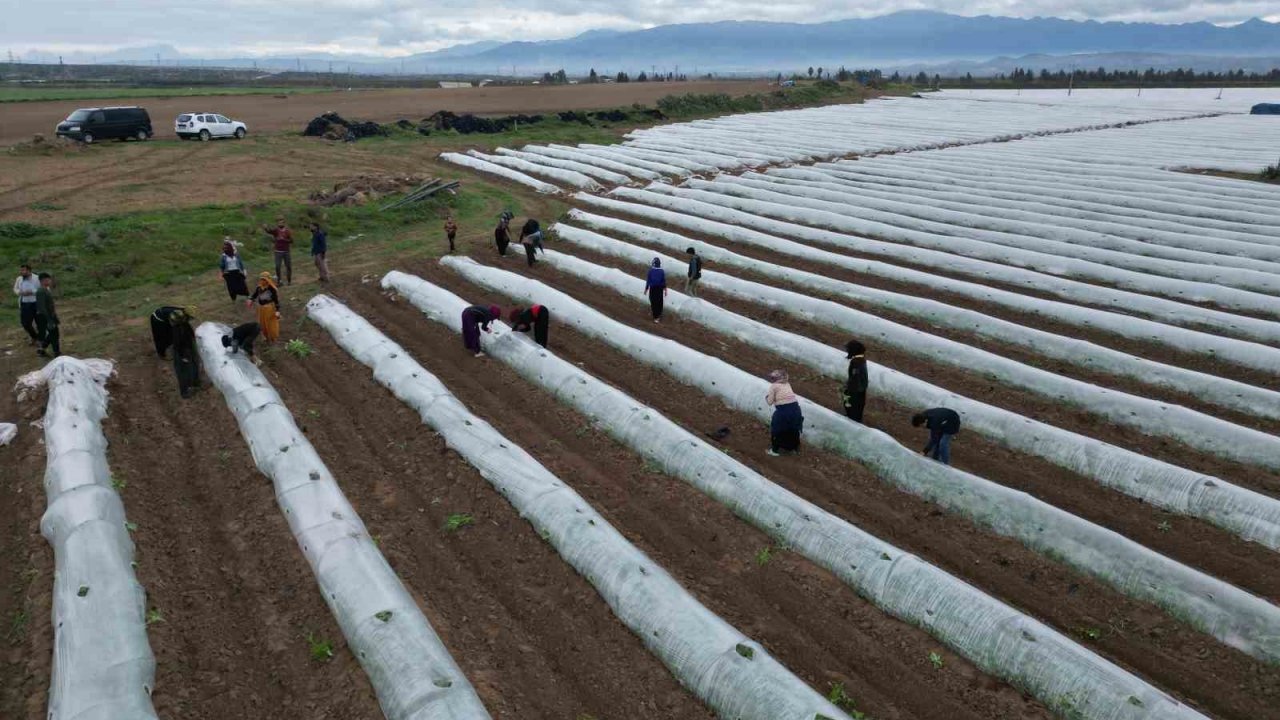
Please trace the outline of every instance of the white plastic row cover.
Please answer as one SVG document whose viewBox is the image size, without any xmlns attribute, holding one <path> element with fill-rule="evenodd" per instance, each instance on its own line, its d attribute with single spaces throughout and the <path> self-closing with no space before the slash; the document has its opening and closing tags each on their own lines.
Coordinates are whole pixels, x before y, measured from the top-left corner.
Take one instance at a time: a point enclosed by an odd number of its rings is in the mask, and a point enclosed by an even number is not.
<svg viewBox="0 0 1280 720">
<path fill-rule="evenodd" d="M 867 427 L 801 397 L 807 441 L 860 462 L 886 482 L 968 518 L 992 532 L 1019 540 L 1030 548 L 1094 576 L 1132 596 L 1163 607 L 1225 643 L 1264 660 L 1280 660 L 1280 613 L 1269 603 L 1157 553 L 1117 533 L 1087 521 L 1024 493 L 929 459 L 900 445 L 889 435 Z M 468 258 L 448 256 L 440 262 L 472 282 L 524 302 L 538 302 L 551 308 L 557 320 L 663 371 L 675 379 L 721 399 L 728 406 L 768 422 L 772 410 L 763 402 L 769 383 L 723 361 L 673 341 L 633 329 L 540 282 L 504 270 L 483 266 Z"/>
<path fill-rule="evenodd" d="M 198 344 L 206 373 L 225 397 L 260 471 L 273 481 L 277 501 L 318 582 L 322 594 L 372 684 L 387 720 L 489 720 L 489 714 L 414 600 L 371 539 L 363 523 L 269 381 L 244 354 L 227 352 L 220 338 L 231 331 L 226 326 L 206 322 L 197 329 Z"/>
<path fill-rule="evenodd" d="M 467 409 L 436 377 L 427 371 L 402 348 L 354 312 L 332 298 L 320 294 L 308 303 L 308 315 L 332 335 L 338 344 L 373 371 L 375 379 L 412 408 L 512 504 L 573 567 L 595 587 L 621 621 L 635 633 L 693 693 L 725 717 L 746 720 L 812 720 L 820 716 L 835 719 L 848 717 L 770 656 L 767 651 L 700 604 L 677 581 L 618 532 L 578 494 L 517 445 Z M 460 330 L 461 308 L 452 319 Z M 500 336 L 509 330 L 495 321 Z"/>
<path fill-rule="evenodd" d="M 112 371 L 111 363 L 63 356 L 23 379 L 19 385 L 47 384 L 49 390 L 44 425 L 47 464 L 44 482 L 48 507 L 40 523 L 42 534 L 55 550 L 55 571 L 53 593 L 54 652 L 47 720 L 154 720 L 157 716 L 150 700 L 156 667 L 145 629 L 145 593 L 133 571 L 134 547 L 127 530 L 124 506 L 112 483 L 101 422 L 107 413 L 108 395 L 105 384 Z"/>
<path fill-rule="evenodd" d="M 1172 699 L 1048 627 L 915 556 L 873 536 L 783 488 L 686 431 L 655 410 L 504 328 L 481 339 L 487 352 L 579 412 L 620 441 L 719 502 L 794 551 L 825 568 L 883 610 L 936 636 L 986 671 L 1003 678 L 1061 712 L 1064 698 L 1074 699 L 1071 708 L 1086 718 L 1191 716 Z M 461 312 L 469 303 L 445 290 L 410 275 L 394 271 L 383 278 L 383 286 L 397 291 L 432 319 L 459 332 Z M 1133 715 L 1131 698 L 1138 698 L 1149 715 Z"/>
</svg>

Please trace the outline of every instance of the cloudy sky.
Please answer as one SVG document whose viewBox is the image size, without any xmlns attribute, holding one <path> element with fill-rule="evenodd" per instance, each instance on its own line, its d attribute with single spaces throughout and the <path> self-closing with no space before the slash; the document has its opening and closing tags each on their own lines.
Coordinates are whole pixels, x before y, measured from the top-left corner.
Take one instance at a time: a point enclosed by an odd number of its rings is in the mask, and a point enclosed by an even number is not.
<svg viewBox="0 0 1280 720">
<path fill-rule="evenodd" d="M 170 45 L 189 56 L 218 57 L 300 52 L 318 52 L 401 55 L 482 40 L 536 40 L 568 37 L 590 29 L 638 29 L 661 24 L 745 19 L 808 22 L 877 15 L 904 9 L 932 9 L 966 15 L 1051 16 L 1082 19 L 1171 22 L 1205 21 L 1228 25 L 1256 16 L 1280 22 L 1280 3 L 1273 0 L 885 0 L 613 0 L 285 0 L 56 0 L 53 6 L 28 0 L 0 0 L 0 52 L 102 53 L 124 47 Z"/>
</svg>

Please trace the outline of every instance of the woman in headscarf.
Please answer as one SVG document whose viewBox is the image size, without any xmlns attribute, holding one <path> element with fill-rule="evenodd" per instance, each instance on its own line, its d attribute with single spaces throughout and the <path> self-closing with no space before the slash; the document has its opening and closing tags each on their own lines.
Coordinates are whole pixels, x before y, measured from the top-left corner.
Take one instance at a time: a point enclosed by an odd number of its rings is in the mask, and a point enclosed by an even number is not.
<svg viewBox="0 0 1280 720">
<path fill-rule="evenodd" d="M 478 357 L 484 356 L 480 345 L 480 331 L 483 330 L 486 334 L 492 332 L 490 327 L 492 322 L 500 318 L 501 312 L 500 308 L 494 304 L 488 307 L 473 305 L 464 309 L 461 316 L 462 332 L 464 346 Z"/>
<path fill-rule="evenodd" d="M 842 403 L 847 417 L 862 424 L 869 379 L 865 354 L 866 350 L 864 345 L 856 340 L 850 340 L 845 347 L 849 362 L 847 378 L 842 394 Z"/>
<path fill-rule="evenodd" d="M 509 317 L 513 330 L 519 332 L 527 332 L 531 329 L 533 330 L 535 342 L 543 348 L 547 347 L 549 324 L 549 310 L 544 306 L 535 304 L 527 308 L 519 307 L 515 308 L 510 312 Z"/>
<path fill-rule="evenodd" d="M 650 302 L 652 315 L 655 323 L 659 323 L 663 312 L 663 304 L 667 289 L 665 272 L 661 267 L 661 260 L 655 257 L 652 262 L 647 274 L 644 292 L 648 294 Z"/>
<path fill-rule="evenodd" d="M 274 342 L 279 338 L 280 320 L 280 297 L 277 284 L 273 281 L 271 272 L 264 272 L 260 274 L 258 284 L 247 303 L 251 306 L 257 302 L 257 319 L 264 339 L 268 342 Z"/>
<path fill-rule="evenodd" d="M 230 237 L 224 237 L 223 244 L 223 252 L 220 258 L 220 271 L 230 298 L 233 302 L 240 296 L 249 297 L 249 292 L 247 288 L 246 269 L 242 259 L 239 255 L 234 242 Z"/>
<path fill-rule="evenodd" d="M 167 316 L 172 329 L 174 370 L 178 381 L 181 397 L 185 399 L 190 397 L 193 391 L 200 387 L 200 373 L 201 367 L 194 330 L 191 325 L 192 317 L 186 307 L 175 311 Z"/>
<path fill-rule="evenodd" d="M 803 417 L 797 397 L 790 385 L 787 373 L 782 370 L 774 370 L 767 377 L 771 383 L 765 398 L 768 405 L 772 406 L 774 410 L 771 421 L 771 446 L 767 454 L 775 457 L 783 453 L 791 453 L 799 451 L 800 437 L 803 427 Z"/>
<path fill-rule="evenodd" d="M 159 358 L 165 358 L 174 341 L 172 319 L 174 314 L 182 311 L 182 307 L 174 306 L 163 306 L 154 310 L 150 318 L 150 326 L 155 349 Z"/>
</svg>

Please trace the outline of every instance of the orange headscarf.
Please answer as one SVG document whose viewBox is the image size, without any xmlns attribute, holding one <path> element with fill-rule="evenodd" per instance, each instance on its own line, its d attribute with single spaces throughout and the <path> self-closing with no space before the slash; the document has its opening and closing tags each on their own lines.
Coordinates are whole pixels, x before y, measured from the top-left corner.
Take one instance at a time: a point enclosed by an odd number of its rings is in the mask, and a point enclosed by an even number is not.
<svg viewBox="0 0 1280 720">
<path fill-rule="evenodd" d="M 260 274 L 258 284 L 259 287 L 269 287 L 273 290 L 278 291 L 278 287 L 273 280 L 270 272 L 265 271 Z"/>
</svg>

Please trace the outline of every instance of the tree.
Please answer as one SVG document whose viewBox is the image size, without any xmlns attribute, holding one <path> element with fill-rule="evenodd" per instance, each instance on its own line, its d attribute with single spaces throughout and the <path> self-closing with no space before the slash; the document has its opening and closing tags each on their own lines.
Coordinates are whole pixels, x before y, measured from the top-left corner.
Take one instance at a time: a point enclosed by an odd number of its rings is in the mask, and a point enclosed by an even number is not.
<svg viewBox="0 0 1280 720">
<path fill-rule="evenodd" d="M 649 78 L 643 70 L 637 77 L 636 80 L 638 82 L 647 82 Z"/>
<path fill-rule="evenodd" d="M 822 67 L 818 67 L 816 73 L 818 78 L 821 79 L 823 76 L 823 69 Z"/>
<path fill-rule="evenodd" d="M 599 77 L 595 69 L 591 67 L 587 82 L 590 84 L 595 84 L 599 83 Z"/>
<path fill-rule="evenodd" d="M 814 74 L 814 69 L 811 65 L 808 69 L 808 74 L 809 78 L 812 78 Z"/>
<path fill-rule="evenodd" d="M 619 71 L 616 76 L 615 80 L 619 83 L 625 83 L 630 82 L 630 79 L 626 72 L 622 71 Z"/>
</svg>

